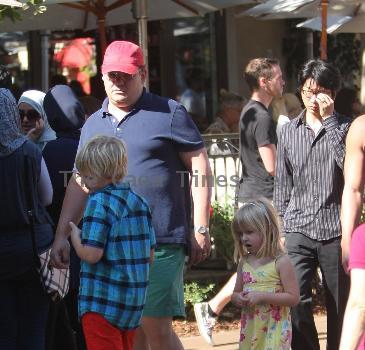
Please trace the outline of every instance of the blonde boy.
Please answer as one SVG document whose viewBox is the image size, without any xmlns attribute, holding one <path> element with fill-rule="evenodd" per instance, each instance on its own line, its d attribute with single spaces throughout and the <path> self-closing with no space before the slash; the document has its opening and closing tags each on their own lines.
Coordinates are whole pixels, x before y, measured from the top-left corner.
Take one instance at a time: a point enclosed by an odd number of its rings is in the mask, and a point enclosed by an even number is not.
<svg viewBox="0 0 365 350">
<path fill-rule="evenodd" d="M 154 231 L 152 227 L 150 210 L 145 200 L 131 190 L 129 184 L 121 182 L 126 173 L 127 157 L 123 142 L 114 137 L 96 136 L 81 148 L 76 157 L 76 167 L 90 193 L 84 214 L 81 234 L 77 227 L 71 222 L 71 240 L 77 254 L 82 261 L 80 276 L 79 311 L 88 349 L 94 350 L 105 348 L 112 350 L 117 349 L 133 349 L 135 329 L 140 325 L 148 282 L 149 270 L 155 244 Z"/>
</svg>

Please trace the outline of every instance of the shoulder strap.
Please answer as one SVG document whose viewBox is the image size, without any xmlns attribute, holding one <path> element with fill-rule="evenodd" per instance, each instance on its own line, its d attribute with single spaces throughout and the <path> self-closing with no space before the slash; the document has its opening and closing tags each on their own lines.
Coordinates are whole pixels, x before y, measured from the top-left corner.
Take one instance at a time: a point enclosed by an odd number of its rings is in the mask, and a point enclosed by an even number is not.
<svg viewBox="0 0 365 350">
<path fill-rule="evenodd" d="M 35 224 L 34 211 L 32 203 L 33 203 L 32 198 L 32 185 L 33 187 L 32 181 L 30 181 L 31 168 L 29 165 L 29 157 L 23 151 L 24 162 L 25 184 L 25 193 L 26 199 L 27 213 L 29 221 L 29 226 L 31 233 L 32 246 L 33 254 L 34 261 L 37 267 L 40 267 L 40 262 L 37 249 L 36 247 L 35 232 L 34 226 Z"/>
</svg>

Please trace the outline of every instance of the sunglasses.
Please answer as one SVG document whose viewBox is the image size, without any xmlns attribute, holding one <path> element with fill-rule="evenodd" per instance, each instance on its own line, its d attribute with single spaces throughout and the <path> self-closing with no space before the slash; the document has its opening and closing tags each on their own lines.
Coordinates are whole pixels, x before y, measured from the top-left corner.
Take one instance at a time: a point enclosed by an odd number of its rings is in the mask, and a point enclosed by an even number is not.
<svg viewBox="0 0 365 350">
<path fill-rule="evenodd" d="M 109 81 L 116 81 L 121 82 L 124 84 L 126 84 L 133 80 L 137 75 L 137 74 L 132 75 L 130 74 L 125 73 L 116 71 L 111 71 L 113 72 L 108 72 L 106 75 Z"/>
<path fill-rule="evenodd" d="M 19 113 L 21 121 L 23 121 L 26 116 L 28 118 L 26 119 L 30 122 L 36 121 L 40 119 L 41 117 L 39 113 L 35 110 L 31 109 L 32 110 L 25 110 L 19 109 Z"/>
</svg>

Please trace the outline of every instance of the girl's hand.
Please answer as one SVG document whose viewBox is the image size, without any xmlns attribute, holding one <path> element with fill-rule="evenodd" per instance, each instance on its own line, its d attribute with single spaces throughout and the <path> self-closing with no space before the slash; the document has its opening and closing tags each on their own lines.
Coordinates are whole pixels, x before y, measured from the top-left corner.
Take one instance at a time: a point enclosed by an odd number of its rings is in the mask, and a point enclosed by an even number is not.
<svg viewBox="0 0 365 350">
<path fill-rule="evenodd" d="M 234 292 L 232 295 L 231 300 L 233 304 L 239 308 L 241 308 L 245 306 L 247 304 L 244 302 L 244 298 L 245 294 L 244 292 Z"/>
<path fill-rule="evenodd" d="M 242 299 L 245 306 L 252 306 L 263 303 L 263 293 L 261 292 L 249 292 L 242 296 Z"/>
</svg>

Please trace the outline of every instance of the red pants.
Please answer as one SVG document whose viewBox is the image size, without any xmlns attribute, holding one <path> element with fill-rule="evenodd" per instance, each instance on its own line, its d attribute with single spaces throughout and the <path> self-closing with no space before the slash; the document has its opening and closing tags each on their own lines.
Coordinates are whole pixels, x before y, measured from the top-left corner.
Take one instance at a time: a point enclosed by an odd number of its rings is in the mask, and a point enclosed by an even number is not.
<svg viewBox="0 0 365 350">
<path fill-rule="evenodd" d="M 134 342 L 135 329 L 122 331 L 111 324 L 105 318 L 99 314 L 91 312 L 88 312 L 82 316 L 81 321 L 88 350 L 132 350 Z"/>
</svg>

